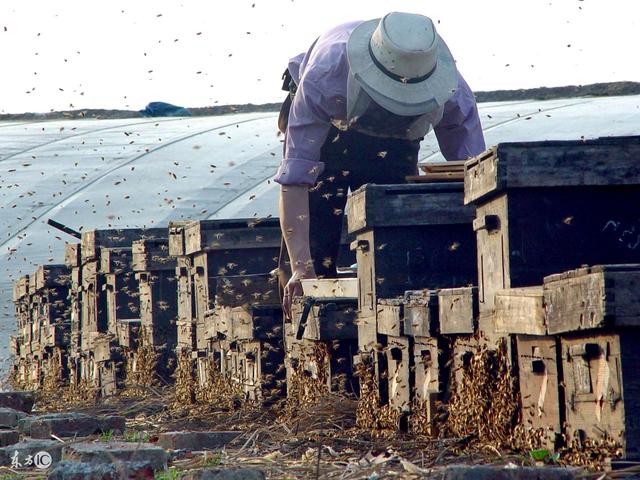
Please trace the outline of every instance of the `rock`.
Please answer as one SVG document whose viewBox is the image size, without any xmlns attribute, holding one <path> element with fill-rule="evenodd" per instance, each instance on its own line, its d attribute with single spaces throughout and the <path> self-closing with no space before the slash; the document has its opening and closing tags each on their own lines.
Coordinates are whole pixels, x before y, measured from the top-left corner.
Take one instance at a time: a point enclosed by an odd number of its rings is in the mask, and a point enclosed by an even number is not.
<svg viewBox="0 0 640 480">
<path fill-rule="evenodd" d="M 0 447 L 4 447 L 18 443 L 19 439 L 19 432 L 15 430 L 0 430 Z"/>
<path fill-rule="evenodd" d="M 34 393 L 30 391 L 11 391 L 7 392 L 0 392 L 0 407 L 5 407 L 14 409 L 26 413 L 31 413 L 35 399 Z"/>
<path fill-rule="evenodd" d="M 20 420 L 18 425 L 21 432 L 34 438 L 50 438 L 51 434 L 61 437 L 82 437 L 110 431 L 116 434 L 123 434 L 125 427 L 125 418 L 120 416 L 114 416 L 96 417 L 81 413 L 59 413 L 36 416 Z"/>
<path fill-rule="evenodd" d="M 96 418 L 86 414 L 72 412 L 74 413 L 60 413 L 50 414 L 33 417 L 28 428 L 30 436 L 34 438 L 50 438 L 51 434 L 61 437 L 80 437 L 92 435 L 100 432 L 100 426 L 99 422 Z"/>
<path fill-rule="evenodd" d="M 81 442 L 73 444 L 65 445 L 63 452 L 63 458 L 66 460 L 72 460 L 92 464 L 133 461 L 138 462 L 147 462 L 155 471 L 166 467 L 168 456 L 167 452 L 162 448 L 149 443 L 112 442 Z"/>
<path fill-rule="evenodd" d="M 513 467 L 477 465 L 454 465 L 446 468 L 441 479 L 446 480 L 574 480 L 580 469 L 575 469 L 556 467 Z"/>
<path fill-rule="evenodd" d="M 264 480 L 266 477 L 262 471 L 251 468 L 240 468 L 236 469 L 210 469 L 193 472 L 189 472 L 182 476 L 180 480 Z"/>
<path fill-rule="evenodd" d="M 16 427 L 21 419 L 27 416 L 27 414 L 21 411 L 6 407 L 0 407 L 0 427 L 5 427 L 12 428 Z"/>
<path fill-rule="evenodd" d="M 154 480 L 154 469 L 148 463 L 142 462 L 122 462 L 110 464 L 105 463 L 99 464 L 92 464 L 65 460 L 58 463 L 55 467 L 51 469 L 47 477 L 48 480 L 112 480 L 130 478 L 134 478 L 137 480 Z"/>
<path fill-rule="evenodd" d="M 41 462 L 47 462 L 46 454 L 50 454 L 51 464 L 54 464 L 61 460 L 63 444 L 57 441 L 49 440 L 25 440 L 15 444 L 0 448 L 0 465 L 5 466 L 11 466 L 12 460 L 17 453 L 17 459 L 24 467 L 27 457 L 31 456 L 34 460 L 37 455 Z M 43 452 L 46 452 L 43 456 Z"/>
<path fill-rule="evenodd" d="M 187 450 L 191 451 L 210 450 L 220 449 L 241 435 L 242 432 L 236 431 L 183 431 L 179 432 L 169 432 L 161 433 L 158 438 L 158 445 L 166 449 L 175 450 Z"/>
</svg>

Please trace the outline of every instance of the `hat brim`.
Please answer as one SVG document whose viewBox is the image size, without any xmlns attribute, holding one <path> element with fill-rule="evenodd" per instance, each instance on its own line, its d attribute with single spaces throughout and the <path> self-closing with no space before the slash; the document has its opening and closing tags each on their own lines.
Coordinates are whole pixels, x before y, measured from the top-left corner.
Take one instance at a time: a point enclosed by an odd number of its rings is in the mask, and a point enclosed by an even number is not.
<svg viewBox="0 0 640 480">
<path fill-rule="evenodd" d="M 404 83 L 390 77 L 376 66 L 370 56 L 369 49 L 369 43 L 373 33 L 379 23 L 380 19 L 374 19 L 363 23 L 354 29 L 347 43 L 347 53 L 350 69 L 354 77 L 374 101 L 387 110 L 398 115 L 419 115 L 440 107 L 454 94 L 458 85 L 457 72 L 454 60 L 445 42 L 438 36 L 438 50 L 437 65 L 433 73 L 424 81 L 417 83 Z"/>
</svg>

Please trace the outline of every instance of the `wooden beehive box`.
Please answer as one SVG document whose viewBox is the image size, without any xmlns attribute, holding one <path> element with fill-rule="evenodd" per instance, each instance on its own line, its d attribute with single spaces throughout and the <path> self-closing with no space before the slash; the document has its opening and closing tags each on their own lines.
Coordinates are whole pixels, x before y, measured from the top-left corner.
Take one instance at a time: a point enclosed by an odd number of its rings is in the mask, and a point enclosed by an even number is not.
<svg viewBox="0 0 640 480">
<path fill-rule="evenodd" d="M 406 290 L 422 288 L 445 288 L 476 283 L 475 251 L 475 236 L 472 229 L 473 208 L 463 206 L 463 188 L 461 183 L 446 184 L 377 185 L 369 184 L 352 193 L 349 198 L 348 221 L 349 233 L 357 236 L 352 245 L 357 257 L 359 288 L 359 306 L 362 318 L 374 316 L 378 299 L 402 296 Z"/>
<path fill-rule="evenodd" d="M 177 344 L 178 294 L 178 287 L 176 279 L 176 258 L 168 256 L 169 244 L 168 239 L 139 240 L 133 243 L 133 255 L 132 264 L 138 284 L 141 323 L 143 332 L 143 338 L 153 346 L 164 346 L 167 352 L 173 350 Z"/>
<path fill-rule="evenodd" d="M 637 352 L 640 341 L 640 333 L 634 329 L 627 329 L 617 333 L 605 332 L 576 334 L 563 336 L 561 340 L 562 366 L 565 388 L 565 411 L 567 440 L 571 444 L 574 440 L 584 443 L 585 439 L 597 440 L 602 438 L 605 434 L 619 445 L 624 458 L 636 460 L 640 457 L 640 427 L 637 410 L 639 404 L 640 384 L 637 373 L 640 368 L 640 357 Z"/>
<path fill-rule="evenodd" d="M 437 335 L 438 331 L 438 316 L 439 312 L 437 291 L 425 289 L 421 290 L 406 291 L 404 295 L 404 319 L 403 324 L 404 334 L 415 337 L 431 337 Z"/>
<path fill-rule="evenodd" d="M 437 291 L 438 299 L 438 316 L 439 330 L 441 334 L 446 335 L 464 334 L 471 335 L 477 331 L 478 303 L 478 298 L 477 287 L 460 287 L 462 288 L 441 289 Z"/>
<path fill-rule="evenodd" d="M 493 317 L 497 333 L 512 334 L 541 335 L 547 335 L 547 330 L 543 297 L 543 288 L 537 287 L 528 287 L 505 289 L 496 291 L 495 298 L 495 314 Z"/>
<path fill-rule="evenodd" d="M 303 282 L 304 296 L 294 298 L 292 309 L 292 320 L 285 323 L 288 378 L 292 376 L 292 367 L 315 380 L 330 392 L 338 392 L 351 395 L 357 394 L 358 386 L 353 366 L 353 357 L 358 351 L 357 302 L 357 292 L 354 286 L 354 279 L 321 279 Z"/>
<path fill-rule="evenodd" d="M 473 203 L 477 208 L 474 229 L 477 233 L 480 313 L 494 312 L 495 292 L 502 289 L 540 285 L 545 276 L 575 268 L 585 264 L 632 263 L 640 261 L 640 248 L 631 248 L 639 240 L 628 232 L 637 230 L 640 220 L 639 209 L 620 207 L 640 204 L 640 137 L 613 137 L 582 141 L 559 141 L 504 143 L 465 163 L 465 204 Z"/>
<path fill-rule="evenodd" d="M 602 265 L 582 268 L 564 273 L 549 276 L 544 279 L 544 297 L 548 330 L 552 334 L 612 326 L 619 327 L 640 327 L 640 263 L 629 265 Z"/>
<path fill-rule="evenodd" d="M 559 374 L 560 344 L 558 337 L 548 336 L 526 335 L 516 335 L 518 376 L 520 396 L 520 403 L 522 410 L 522 424 L 526 433 L 526 438 L 530 440 L 534 446 L 552 451 L 558 447 L 562 430 L 562 421 L 564 417 L 562 410 L 563 405 L 560 400 L 559 383 L 561 379 Z"/>
<path fill-rule="evenodd" d="M 100 267 L 99 276 L 104 278 L 103 289 L 105 293 L 107 324 L 107 331 L 115 335 L 117 330 L 117 324 L 119 320 L 140 318 L 140 304 L 138 284 L 132 269 L 132 248 L 106 248 L 102 247 L 100 251 Z"/>
<path fill-rule="evenodd" d="M 81 245 L 81 259 L 82 263 L 93 260 L 99 260 L 100 247 L 113 248 L 130 248 L 133 241 L 144 239 L 167 238 L 167 228 L 156 228 L 144 229 L 132 228 L 130 229 L 116 229 L 90 230 L 82 232 Z"/>
</svg>

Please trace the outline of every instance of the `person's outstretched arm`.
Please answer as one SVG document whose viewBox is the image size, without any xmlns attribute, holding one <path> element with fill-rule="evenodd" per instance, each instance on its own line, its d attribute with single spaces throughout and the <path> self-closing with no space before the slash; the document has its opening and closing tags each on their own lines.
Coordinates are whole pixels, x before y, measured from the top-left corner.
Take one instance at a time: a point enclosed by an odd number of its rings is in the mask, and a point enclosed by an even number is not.
<svg viewBox="0 0 640 480">
<path fill-rule="evenodd" d="M 281 228 L 290 259 L 292 275 L 284 289 L 283 300 L 283 310 L 286 317 L 290 318 L 292 297 L 302 295 L 300 279 L 305 278 L 316 278 L 310 251 L 309 234 L 309 194 L 307 185 L 282 185 L 280 191 L 279 212 Z"/>
</svg>

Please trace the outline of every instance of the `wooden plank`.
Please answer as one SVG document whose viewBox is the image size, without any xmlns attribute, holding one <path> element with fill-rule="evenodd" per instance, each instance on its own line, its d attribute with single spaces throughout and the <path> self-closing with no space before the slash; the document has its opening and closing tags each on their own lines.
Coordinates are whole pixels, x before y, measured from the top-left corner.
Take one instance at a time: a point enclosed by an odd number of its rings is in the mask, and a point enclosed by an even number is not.
<svg viewBox="0 0 640 480">
<path fill-rule="evenodd" d="M 640 327 L 640 301 L 637 296 L 640 289 L 640 264 L 619 266 L 599 266 L 566 272 L 563 276 L 553 276 L 545 278 L 544 289 L 544 298 L 546 310 L 546 320 L 550 334 L 611 326 L 622 327 Z"/>
<path fill-rule="evenodd" d="M 467 164 L 465 172 L 466 191 L 465 202 L 476 202 L 505 189 L 531 188 L 569 186 L 640 185 L 640 136 L 630 137 L 605 137 L 592 140 L 502 143 L 497 146 L 494 154 L 470 160 Z"/>
<path fill-rule="evenodd" d="M 551 336 L 540 336 L 516 335 L 517 362 L 519 375 L 520 402 L 522 410 L 522 428 L 534 438 L 541 436 L 542 443 L 539 447 L 555 450 L 559 438 L 562 434 L 562 423 L 564 416 L 559 395 L 560 375 L 559 377 L 560 347 L 559 339 Z"/>
<path fill-rule="evenodd" d="M 439 379 L 440 375 L 439 360 L 438 362 L 439 354 L 438 339 L 431 337 L 414 337 L 413 352 L 413 364 L 415 367 L 415 399 L 420 402 L 427 402 L 427 406 L 434 395 L 441 391 Z"/>
<path fill-rule="evenodd" d="M 419 165 L 420 169 L 425 172 L 439 172 L 460 171 L 464 171 L 464 168 L 466 161 L 457 161 L 435 162 L 424 163 Z"/>
<path fill-rule="evenodd" d="M 544 305 L 543 288 L 541 287 L 527 287 L 498 290 L 495 295 L 495 316 L 494 316 L 496 332 L 501 333 L 523 334 L 534 335 L 546 335 L 547 331 Z"/>
<path fill-rule="evenodd" d="M 411 364 L 410 339 L 407 337 L 402 337 L 388 336 L 386 348 L 387 366 L 387 385 L 388 391 L 387 396 L 389 405 L 397 411 L 405 413 L 410 412 L 411 396 L 411 389 L 410 378 Z"/>
<path fill-rule="evenodd" d="M 418 184 L 384 185 L 367 184 L 349 195 L 348 214 L 348 230 L 350 234 L 375 227 L 430 225 L 446 225 L 471 223 L 473 216 L 473 209 L 463 206 L 463 185 L 459 183 L 444 183 L 442 184 Z"/>
<path fill-rule="evenodd" d="M 432 290 L 418 290 L 416 291 L 406 291 L 404 301 L 404 318 L 403 327 L 405 335 L 417 337 L 430 337 L 436 335 L 438 328 L 438 296 L 436 291 Z"/>
<path fill-rule="evenodd" d="M 421 175 L 413 176 L 406 176 L 405 179 L 408 183 L 426 183 L 449 182 L 460 182 L 464 180 L 464 171 L 452 171 L 450 172 L 428 172 Z"/>
<path fill-rule="evenodd" d="M 358 298 L 358 278 L 341 278 L 339 279 L 302 279 L 301 282 L 304 295 L 319 298 Z"/>
<path fill-rule="evenodd" d="M 66 243 L 65 246 L 64 260 L 64 264 L 70 267 L 80 266 L 81 262 L 81 257 L 80 253 L 81 249 L 81 243 Z"/>
<path fill-rule="evenodd" d="M 478 306 L 478 291 L 477 287 L 462 287 L 464 288 L 443 289 L 437 290 L 438 300 L 438 310 L 440 333 L 444 335 L 453 334 L 473 334 L 477 326 Z"/>
<path fill-rule="evenodd" d="M 403 306 L 405 300 L 402 298 L 397 298 L 393 299 L 379 299 L 376 311 L 377 323 L 377 330 L 379 334 L 388 335 L 398 337 L 404 334 L 403 322 L 404 318 Z"/>
</svg>

